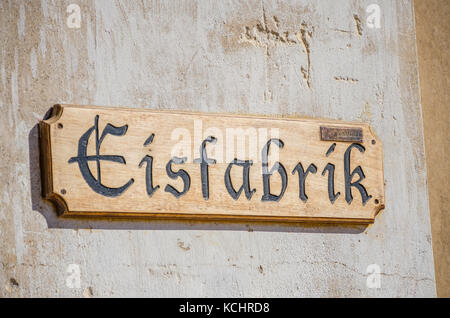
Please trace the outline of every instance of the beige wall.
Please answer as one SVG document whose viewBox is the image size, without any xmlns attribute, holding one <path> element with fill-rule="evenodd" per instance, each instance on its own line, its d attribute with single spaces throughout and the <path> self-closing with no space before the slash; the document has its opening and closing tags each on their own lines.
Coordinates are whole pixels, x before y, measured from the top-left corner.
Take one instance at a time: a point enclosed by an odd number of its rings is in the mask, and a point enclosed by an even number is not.
<svg viewBox="0 0 450 318">
<path fill-rule="evenodd" d="M 379 0 L 203 1 L 65 0 L 58 1 L 0 0 L 0 181 L 0 297 L 102 297 L 106 296 L 253 297 L 307 296 L 324 297 L 434 297 L 436 293 L 426 178 L 426 164 L 419 90 L 413 5 L 412 0 L 384 1 Z M 54 103 L 67 103 L 159 109 L 318 117 L 369 123 L 383 143 L 386 209 L 378 215 L 374 224 L 368 227 L 198 222 L 79 220 L 57 218 L 53 206 L 40 197 L 39 154 L 36 124 Z M 81 8 L 81 28 L 68 28 L 67 6 L 77 2 Z M 374 2 L 380 5 L 380 29 L 367 26 L 367 7 Z"/>
<path fill-rule="evenodd" d="M 419 1 L 415 0 L 416 33 L 418 50 L 420 81 L 424 126 L 424 133 L 427 161 L 429 198 L 432 229 L 432 239 L 435 263 L 435 271 L 438 297 L 450 297 L 450 239 L 449 230 L 450 226 L 449 203 L 449 176 L 450 166 L 448 149 L 450 148 L 449 127 L 450 118 L 449 107 L 450 102 L 449 95 L 449 64 L 450 56 L 449 52 L 450 26 L 450 0 L 435 0 Z"/>
</svg>

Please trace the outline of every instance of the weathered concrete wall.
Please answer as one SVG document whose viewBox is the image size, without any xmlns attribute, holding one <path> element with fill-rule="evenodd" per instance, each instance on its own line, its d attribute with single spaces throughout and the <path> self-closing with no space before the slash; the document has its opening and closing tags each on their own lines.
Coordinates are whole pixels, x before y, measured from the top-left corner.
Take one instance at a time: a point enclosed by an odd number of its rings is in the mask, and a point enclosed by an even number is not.
<svg viewBox="0 0 450 318">
<path fill-rule="evenodd" d="M 372 1 L 184 1 L 1 1 L 0 6 L 0 108 L 1 112 L 0 173 L 1 182 L 0 203 L 0 296 L 343 296 L 436 296 L 428 205 L 423 137 L 418 84 L 414 21 L 411 1 L 378 1 L 381 9 L 381 27 L 372 29 L 366 26 L 366 8 Z M 56 102 L 209 111 L 299 115 L 369 122 L 383 141 L 387 208 L 370 227 L 326 226 L 224 223 L 75 221 L 57 219 L 53 207 L 40 198 L 40 189 L 36 125 L 52 104 Z M 66 8 L 71 2 L 81 5 L 81 29 L 68 29 Z M 381 288 L 367 288 L 367 266 L 377 264 L 381 270 Z M 80 272 L 80 289 L 76 283 L 77 268 Z"/>
<path fill-rule="evenodd" d="M 450 237 L 449 233 L 450 223 L 449 179 L 450 165 L 449 157 L 450 141 L 450 114 L 449 110 L 450 100 L 449 85 L 448 81 L 450 77 L 450 2 L 445 0 L 437 0 L 419 1 L 414 1 L 416 23 L 421 95 L 421 102 L 423 111 L 425 140 L 426 150 L 430 209 L 436 277 L 437 293 L 438 297 L 450 297 Z"/>
</svg>

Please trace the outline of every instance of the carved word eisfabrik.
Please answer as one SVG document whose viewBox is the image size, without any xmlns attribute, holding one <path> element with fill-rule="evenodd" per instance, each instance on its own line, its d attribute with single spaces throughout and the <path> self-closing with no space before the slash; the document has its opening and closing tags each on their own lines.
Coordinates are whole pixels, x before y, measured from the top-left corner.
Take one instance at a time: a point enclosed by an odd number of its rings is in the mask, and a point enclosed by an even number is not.
<svg viewBox="0 0 450 318">
<path fill-rule="evenodd" d="M 112 188 L 102 184 L 100 164 L 101 160 L 126 164 L 124 157 L 119 155 L 100 155 L 100 147 L 106 135 L 125 136 L 129 125 L 118 127 L 107 124 L 100 136 L 98 126 L 99 115 L 97 115 L 93 126 L 84 133 L 79 140 L 78 147 L 78 155 L 69 159 L 68 163 L 77 163 L 84 179 L 93 191 L 107 197 L 117 197 L 126 191 L 134 182 L 133 177 L 121 187 Z M 276 137 L 268 140 L 262 150 L 262 172 L 263 190 L 262 201 L 277 201 L 281 200 L 286 190 L 288 182 L 288 175 L 283 164 L 277 161 L 269 171 L 268 158 L 270 146 L 273 145 L 280 148 L 284 147 L 284 142 Z M 251 200 L 257 189 L 252 189 L 250 183 L 250 169 L 253 164 L 252 160 L 244 160 L 234 159 L 228 166 L 225 172 L 224 181 L 228 193 L 234 200 L 238 200 L 243 190 L 247 200 Z M 350 157 L 353 147 L 362 153 L 366 152 L 364 146 L 358 143 L 351 143 L 344 154 L 345 201 L 350 205 L 353 200 L 352 188 L 356 188 L 360 194 L 364 206 L 372 197 L 361 183 L 366 177 L 360 165 L 350 172 Z M 181 178 L 184 184 L 181 192 L 169 184 L 166 185 L 164 191 L 169 193 L 178 199 L 190 190 L 191 180 L 189 174 L 183 169 L 173 171 L 173 165 L 181 165 L 187 162 L 187 157 L 174 157 L 166 164 L 166 173 L 170 179 Z M 199 164 L 201 175 L 202 195 L 205 200 L 209 200 L 209 166 L 214 165 L 217 161 L 208 157 L 206 147 L 209 142 L 213 144 L 218 140 L 213 136 L 208 136 L 201 144 L 199 151 L 199 157 L 193 161 Z M 317 174 L 317 166 L 312 163 L 305 169 L 300 161 L 290 173 L 298 175 L 299 189 L 299 198 L 306 203 L 308 199 L 305 189 L 305 182 L 309 173 Z M 146 192 L 150 198 L 160 187 L 159 185 L 154 186 L 152 174 L 153 156 L 146 155 L 140 162 L 139 167 L 145 167 Z M 335 192 L 334 183 L 335 165 L 329 162 L 322 171 L 322 176 L 328 173 L 328 199 L 333 204 L 340 195 L 340 192 Z M 242 184 L 237 191 L 232 183 L 230 173 L 233 166 L 238 166 L 243 168 Z M 276 172 L 281 176 L 281 191 L 277 195 L 270 192 L 270 178 Z M 88 156 L 87 152 L 88 142 L 91 134 L 95 132 L 96 154 Z M 88 161 L 95 161 L 97 168 L 97 178 L 93 175 L 88 165 Z M 151 144 L 156 134 L 152 134 L 144 143 L 144 147 Z M 327 158 L 335 149 L 336 143 L 333 143 L 326 153 Z M 352 182 L 355 175 L 359 177 L 356 181 Z"/>
</svg>

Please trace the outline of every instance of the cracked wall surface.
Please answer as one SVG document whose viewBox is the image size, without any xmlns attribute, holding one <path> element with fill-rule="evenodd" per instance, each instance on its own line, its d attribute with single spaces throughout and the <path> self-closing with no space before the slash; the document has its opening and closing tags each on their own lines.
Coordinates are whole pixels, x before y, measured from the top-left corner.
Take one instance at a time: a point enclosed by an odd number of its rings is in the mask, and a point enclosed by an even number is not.
<svg viewBox="0 0 450 318">
<path fill-rule="evenodd" d="M 366 26 L 366 8 L 372 1 L 149 1 L 50 1 L 0 0 L 0 101 L 0 179 L 0 297 L 10 297 L 195 296 L 293 296 L 367 297 L 394 296 L 431 297 L 436 296 L 428 205 L 422 123 L 418 85 L 414 19 L 411 1 L 380 1 L 381 27 L 374 30 Z M 54 103 L 86 104 L 143 108 L 302 116 L 369 122 L 383 142 L 386 191 L 386 208 L 371 226 L 293 225 L 251 223 L 85 220 L 58 219 L 52 206 L 41 199 L 36 125 Z M 77 2 L 81 9 L 80 29 L 67 27 L 67 5 Z M 367 288 L 370 264 L 376 264 L 380 270 L 380 288 Z"/>
</svg>

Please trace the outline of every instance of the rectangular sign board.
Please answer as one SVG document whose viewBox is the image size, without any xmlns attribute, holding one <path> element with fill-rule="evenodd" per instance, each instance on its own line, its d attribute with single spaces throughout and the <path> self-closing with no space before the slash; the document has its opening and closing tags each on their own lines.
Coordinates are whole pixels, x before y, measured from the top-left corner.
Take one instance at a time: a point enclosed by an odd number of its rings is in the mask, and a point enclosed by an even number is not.
<svg viewBox="0 0 450 318">
<path fill-rule="evenodd" d="M 354 123 L 331 120 L 256 116 L 236 114 L 217 114 L 69 105 L 54 105 L 50 118 L 40 122 L 40 141 L 43 196 L 58 205 L 62 217 L 102 216 L 113 217 L 145 217 L 169 219 L 195 219 L 255 221 L 343 223 L 373 223 L 376 215 L 385 206 L 382 144 L 366 123 Z"/>
</svg>

